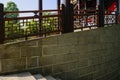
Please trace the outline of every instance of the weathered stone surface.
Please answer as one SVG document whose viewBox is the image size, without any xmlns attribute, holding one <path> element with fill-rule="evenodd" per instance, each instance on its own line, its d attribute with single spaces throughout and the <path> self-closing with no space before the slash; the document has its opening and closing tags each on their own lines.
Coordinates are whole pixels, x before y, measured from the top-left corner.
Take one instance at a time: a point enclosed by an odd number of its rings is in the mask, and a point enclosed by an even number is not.
<svg viewBox="0 0 120 80">
<path fill-rule="evenodd" d="M 32 75 L 31 73 L 27 72 L 25 73 L 13 74 L 5 76 L 1 76 L 0 79 L 1 80 L 36 80 Z"/>
<path fill-rule="evenodd" d="M 120 35 L 119 26 L 115 26 L 117 27 L 113 27 L 99 28 L 95 30 L 81 32 L 64 34 L 60 36 L 56 36 L 47 38 L 41 39 L 32 40 L 18 43 L 0 46 L 0 73 L 12 72 L 17 71 L 40 68 L 38 71 L 45 75 L 54 75 L 54 76 L 62 79 L 63 80 L 90 80 L 119 80 L 118 77 L 120 74 L 120 49 L 120 38 L 119 33 Z"/>
<path fill-rule="evenodd" d="M 42 39 L 42 45 L 57 45 L 58 43 L 58 37 L 54 36 L 55 37 L 50 37 Z"/>
<path fill-rule="evenodd" d="M 69 34 L 64 34 L 60 36 L 58 36 L 58 45 L 60 46 L 64 46 L 68 45 L 69 46 L 74 45 L 78 43 L 78 39 L 76 33 L 67 33 Z"/>
<path fill-rule="evenodd" d="M 1 60 L 2 72 L 0 73 L 9 72 L 22 70 L 25 70 L 26 68 L 26 58 L 14 58 L 16 59 L 12 58 L 14 59 L 3 59 Z"/>
<path fill-rule="evenodd" d="M 27 57 L 27 68 L 34 68 L 39 67 L 39 57 Z"/>
<path fill-rule="evenodd" d="M 20 56 L 20 48 L 16 46 L 14 45 L 15 44 L 11 45 L 0 47 L 0 59 L 4 59 L 15 58 L 19 58 Z"/>
<path fill-rule="evenodd" d="M 42 51 L 42 55 L 44 56 L 57 55 L 61 55 L 70 53 L 70 52 L 73 47 L 74 46 L 68 46 L 70 47 L 66 46 L 43 46 Z"/>
<path fill-rule="evenodd" d="M 57 80 L 51 76 L 46 76 L 45 78 L 48 80 Z"/>
<path fill-rule="evenodd" d="M 36 77 L 34 78 L 38 80 L 45 78 L 40 74 L 36 74 L 32 76 Z"/>
<path fill-rule="evenodd" d="M 37 56 L 41 56 L 42 54 L 42 48 L 40 47 L 21 47 L 20 57 L 21 56 L 22 57 L 26 57 Z"/>
<path fill-rule="evenodd" d="M 32 40 L 21 42 L 17 45 L 20 47 L 24 47 L 22 46 L 27 47 L 27 46 L 30 47 L 38 47 L 39 45 L 38 41 L 40 40 L 38 39 L 34 40 Z"/>
<path fill-rule="evenodd" d="M 51 64 L 50 66 L 46 66 L 42 67 L 43 75 L 51 75 L 53 73 L 53 69 Z"/>
</svg>

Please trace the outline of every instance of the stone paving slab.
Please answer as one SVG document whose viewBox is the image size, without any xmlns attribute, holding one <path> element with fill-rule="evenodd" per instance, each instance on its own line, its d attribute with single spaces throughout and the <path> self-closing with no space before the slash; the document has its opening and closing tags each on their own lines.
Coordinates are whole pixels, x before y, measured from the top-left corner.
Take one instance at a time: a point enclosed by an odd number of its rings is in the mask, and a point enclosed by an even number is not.
<svg viewBox="0 0 120 80">
<path fill-rule="evenodd" d="M 46 80 L 57 80 L 51 76 L 46 76 L 46 78 L 45 76 Z"/>
<path fill-rule="evenodd" d="M 27 72 L 26 73 L 22 73 L 9 75 L 5 76 L 0 76 L 0 80 L 36 80 L 31 73 Z"/>
<path fill-rule="evenodd" d="M 48 76 L 44 77 L 40 74 L 38 74 L 32 75 L 31 73 L 27 72 L 24 73 L 14 74 L 4 76 L 0 76 L 0 80 L 57 80 L 51 76 Z"/>
<path fill-rule="evenodd" d="M 34 74 L 36 75 L 32 75 L 34 76 L 36 80 L 48 80 L 46 78 L 39 74 Z"/>
</svg>

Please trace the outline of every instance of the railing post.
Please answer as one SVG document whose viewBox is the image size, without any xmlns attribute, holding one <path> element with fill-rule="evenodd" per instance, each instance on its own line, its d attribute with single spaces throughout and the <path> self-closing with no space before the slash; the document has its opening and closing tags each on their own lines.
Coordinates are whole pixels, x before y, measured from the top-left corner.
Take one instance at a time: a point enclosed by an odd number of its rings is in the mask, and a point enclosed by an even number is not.
<svg viewBox="0 0 120 80">
<path fill-rule="evenodd" d="M 4 5 L 0 3 L 0 44 L 3 44 L 4 43 L 5 35 L 4 28 L 5 28 L 4 15 Z"/>
<path fill-rule="evenodd" d="M 43 35 L 42 30 L 42 13 L 43 7 L 42 3 L 43 5 L 42 0 L 39 0 L 39 32 L 38 30 L 39 36 L 42 36 Z M 42 33 L 42 34 L 41 35 L 41 33 Z"/>
<path fill-rule="evenodd" d="M 116 5 L 117 9 L 116 14 L 116 24 L 120 23 L 119 22 L 120 9 L 120 0 L 116 0 Z"/>
<path fill-rule="evenodd" d="M 62 30 L 63 30 L 62 33 L 66 33 L 73 32 L 74 31 L 74 27 L 73 22 L 74 21 L 73 18 L 73 13 L 74 15 L 73 10 L 73 6 L 74 5 L 70 4 L 70 0 L 65 0 L 64 6 L 63 4 L 62 7 L 63 8 L 62 11 L 62 21 L 63 19 L 62 23 L 63 21 L 62 25 L 63 23 Z"/>
<path fill-rule="evenodd" d="M 58 15 L 60 15 L 60 6 L 61 0 L 57 0 L 57 3 Z M 62 18 L 58 17 L 58 30 L 62 31 L 61 30 L 60 21 L 61 19 Z"/>
<path fill-rule="evenodd" d="M 98 27 L 104 27 L 104 0 L 99 0 L 98 13 Z"/>
<path fill-rule="evenodd" d="M 64 23 L 66 23 L 65 10 L 65 6 L 66 5 L 62 4 L 62 13 L 61 17 L 62 23 L 62 33 L 65 33 L 65 28 L 66 24 Z"/>
<path fill-rule="evenodd" d="M 117 13 L 118 15 L 120 12 L 120 0 L 116 0 L 116 1 Z"/>
</svg>

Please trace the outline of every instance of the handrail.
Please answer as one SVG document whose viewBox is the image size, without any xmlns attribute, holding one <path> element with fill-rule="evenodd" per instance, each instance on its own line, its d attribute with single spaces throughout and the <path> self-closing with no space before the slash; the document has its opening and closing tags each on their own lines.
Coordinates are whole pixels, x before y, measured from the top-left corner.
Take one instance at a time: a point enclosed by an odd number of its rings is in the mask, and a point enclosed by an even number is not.
<svg viewBox="0 0 120 80">
<path fill-rule="evenodd" d="M 54 17 L 60 17 L 60 15 L 47 15 L 45 16 L 31 16 L 23 17 L 11 18 L 5 18 L 5 22 L 7 19 L 7 21 L 14 20 L 27 19 L 37 18 L 41 18 Z"/>
<path fill-rule="evenodd" d="M 26 11 L 5 11 L 4 14 L 10 14 L 23 13 L 32 13 L 45 12 L 50 12 L 59 11 L 61 10 L 30 10 Z"/>
</svg>

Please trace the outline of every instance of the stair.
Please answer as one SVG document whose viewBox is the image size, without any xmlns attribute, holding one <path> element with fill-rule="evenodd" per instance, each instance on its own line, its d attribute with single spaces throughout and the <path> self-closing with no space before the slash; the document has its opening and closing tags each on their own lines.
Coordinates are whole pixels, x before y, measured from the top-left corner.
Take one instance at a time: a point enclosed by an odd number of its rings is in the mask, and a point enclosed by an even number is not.
<svg viewBox="0 0 120 80">
<path fill-rule="evenodd" d="M 55 79 L 54 77 L 50 76 L 45 76 L 45 77 L 40 74 L 37 74 L 33 75 L 29 72 L 27 72 L 23 73 L 13 74 L 2 76 L 0 76 L 0 80 L 62 80 L 60 79 Z"/>
</svg>

